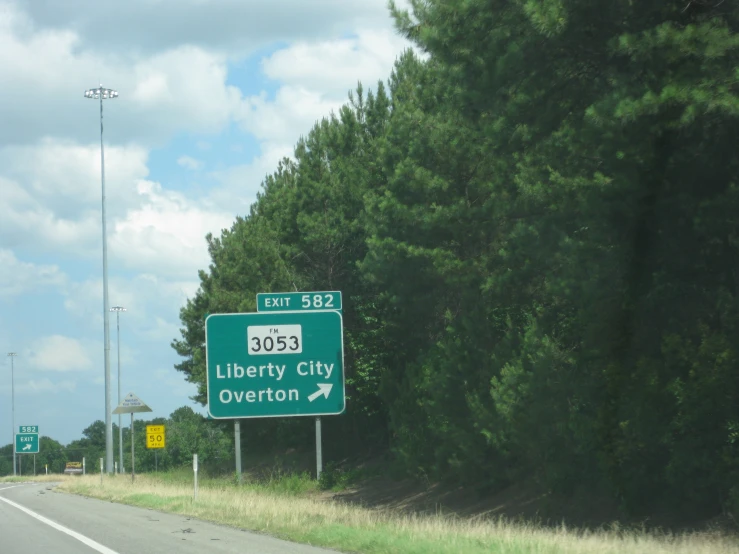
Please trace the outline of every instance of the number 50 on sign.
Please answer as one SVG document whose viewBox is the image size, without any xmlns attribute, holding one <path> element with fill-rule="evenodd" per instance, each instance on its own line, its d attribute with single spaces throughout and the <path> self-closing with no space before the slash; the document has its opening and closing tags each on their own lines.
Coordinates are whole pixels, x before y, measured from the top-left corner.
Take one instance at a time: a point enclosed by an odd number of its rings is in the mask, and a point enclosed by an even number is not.
<svg viewBox="0 0 739 554">
<path fill-rule="evenodd" d="M 163 425 L 146 425 L 146 447 L 150 449 L 164 448 L 166 443 L 165 426 Z"/>
</svg>

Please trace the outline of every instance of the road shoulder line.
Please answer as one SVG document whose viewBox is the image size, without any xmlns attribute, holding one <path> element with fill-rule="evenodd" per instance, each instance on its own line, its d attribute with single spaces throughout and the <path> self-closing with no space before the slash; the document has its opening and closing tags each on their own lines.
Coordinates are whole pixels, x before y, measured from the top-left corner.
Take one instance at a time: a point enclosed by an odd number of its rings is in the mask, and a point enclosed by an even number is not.
<svg viewBox="0 0 739 554">
<path fill-rule="evenodd" d="M 9 499 L 0 496 L 0 502 L 3 502 L 21 511 L 43 523 L 81 542 L 87 546 L 102 554 L 117 554 L 119 553 L 79 533 L 61 525 Z M 1 490 L 6 490 L 17 487 L 9 487 Z"/>
</svg>

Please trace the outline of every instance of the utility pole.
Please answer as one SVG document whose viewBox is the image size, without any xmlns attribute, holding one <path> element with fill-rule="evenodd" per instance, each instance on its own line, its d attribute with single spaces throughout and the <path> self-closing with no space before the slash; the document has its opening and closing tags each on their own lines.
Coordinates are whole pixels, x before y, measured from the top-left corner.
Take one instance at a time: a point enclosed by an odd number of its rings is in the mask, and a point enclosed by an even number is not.
<svg viewBox="0 0 739 554">
<path fill-rule="evenodd" d="M 17 459 L 16 453 L 15 428 L 15 422 L 14 415 L 15 417 L 14 400 L 14 358 L 18 355 L 14 352 L 11 352 L 6 355 L 10 357 L 11 363 L 11 395 L 12 417 L 11 419 L 12 431 L 13 459 L 13 475 L 16 476 L 17 474 L 17 465 L 16 467 Z"/>
<path fill-rule="evenodd" d="M 103 135 L 103 100 L 117 98 L 118 92 L 111 89 L 105 89 L 100 84 L 98 88 L 85 91 L 84 96 L 91 99 L 100 99 L 100 129 L 101 163 L 102 213 L 103 274 L 104 347 L 105 395 L 106 456 L 106 473 L 113 473 L 113 451 L 110 385 L 110 358 L 109 318 L 107 259 L 106 212 L 106 204 Z"/>
</svg>

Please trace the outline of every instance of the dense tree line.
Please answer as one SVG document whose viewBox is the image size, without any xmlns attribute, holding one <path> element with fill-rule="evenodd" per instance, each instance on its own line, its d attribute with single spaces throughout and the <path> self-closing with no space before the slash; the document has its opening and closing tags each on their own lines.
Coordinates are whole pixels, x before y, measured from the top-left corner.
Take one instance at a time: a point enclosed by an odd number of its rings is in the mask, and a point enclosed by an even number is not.
<svg viewBox="0 0 739 554">
<path fill-rule="evenodd" d="M 199 463 L 205 473 L 228 473 L 234 470 L 233 436 L 224 425 L 214 424 L 188 407 L 180 407 L 167 418 L 156 418 L 149 420 L 139 417 L 134 419 L 134 441 L 135 471 L 139 473 L 169 470 L 192 465 L 193 454 L 198 454 Z M 105 457 L 105 423 L 98 419 L 82 431 L 82 438 L 72 441 L 66 446 L 47 436 L 40 436 L 38 455 L 18 454 L 17 471 L 22 475 L 32 474 L 35 457 L 36 474 L 44 474 L 48 466 L 48 473 L 63 473 L 67 462 L 85 462 L 87 473 L 99 473 L 99 459 Z M 146 449 L 146 425 L 164 425 L 166 440 L 164 449 Z M 0 448 L 0 476 L 13 474 L 12 443 Z M 131 473 L 131 439 L 130 426 L 123 426 L 123 464 L 126 472 Z M 118 426 L 113 423 L 114 461 L 119 462 L 118 439 Z"/>
<path fill-rule="evenodd" d="M 300 290 L 343 290 L 349 400 L 347 413 L 328 421 L 328 446 L 339 456 L 367 446 L 390 450 L 408 472 L 496 489 L 527 478 L 545 489 L 568 493 L 584 487 L 615 499 L 630 514 L 662 508 L 683 513 L 715 512 L 739 502 L 739 365 L 736 360 L 739 325 L 739 60 L 738 9 L 735 3 L 710 0 L 442 0 L 413 0 L 410 14 L 391 7 L 398 29 L 418 48 L 400 56 L 389 79 L 370 93 L 359 86 L 342 109 L 319 122 L 265 181 L 255 205 L 219 236 L 207 236 L 211 265 L 200 273 L 200 289 L 181 311 L 182 338 L 172 344 L 184 360 L 177 366 L 198 388 L 198 401 L 206 399 L 204 317 L 210 313 L 254 311 L 257 292 Z M 252 421 L 244 429 L 247 442 L 276 446 L 310 444 L 312 421 L 289 419 Z"/>
</svg>

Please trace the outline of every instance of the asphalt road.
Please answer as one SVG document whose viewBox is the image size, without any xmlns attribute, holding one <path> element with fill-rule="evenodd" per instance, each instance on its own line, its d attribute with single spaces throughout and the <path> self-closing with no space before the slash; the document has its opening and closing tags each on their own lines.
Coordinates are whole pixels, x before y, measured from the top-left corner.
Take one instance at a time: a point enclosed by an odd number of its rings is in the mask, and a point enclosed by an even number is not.
<svg viewBox="0 0 739 554">
<path fill-rule="evenodd" d="M 298 544 L 201 521 L 196 519 L 55 492 L 50 484 L 27 484 L 6 483 L 0 485 L 0 552 L 26 554 L 48 553 L 59 554 L 194 554 L 329 554 L 333 551 Z"/>
</svg>

